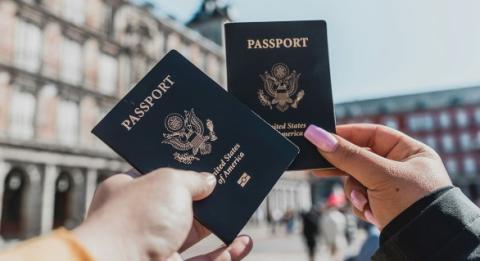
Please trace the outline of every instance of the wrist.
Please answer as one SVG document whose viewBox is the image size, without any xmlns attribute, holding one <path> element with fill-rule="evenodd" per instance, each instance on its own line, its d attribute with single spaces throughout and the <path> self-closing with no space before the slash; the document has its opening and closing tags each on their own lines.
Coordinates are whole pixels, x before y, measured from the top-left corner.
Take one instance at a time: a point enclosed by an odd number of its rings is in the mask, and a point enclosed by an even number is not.
<svg viewBox="0 0 480 261">
<path fill-rule="evenodd" d="M 122 234 L 121 231 L 116 231 L 110 225 L 103 225 L 94 223 L 87 221 L 83 223 L 72 231 L 74 236 L 85 249 L 94 259 L 99 261 L 106 260 L 131 261 L 143 260 L 141 252 L 134 244 L 129 243 L 129 238 Z"/>
<path fill-rule="evenodd" d="M 389 222 L 383 229 L 380 238 L 381 245 L 394 235 L 400 231 L 410 223 L 423 212 L 436 200 L 446 193 L 454 188 L 453 186 L 446 186 L 439 189 L 420 199 L 410 206 L 403 211 Z"/>
</svg>

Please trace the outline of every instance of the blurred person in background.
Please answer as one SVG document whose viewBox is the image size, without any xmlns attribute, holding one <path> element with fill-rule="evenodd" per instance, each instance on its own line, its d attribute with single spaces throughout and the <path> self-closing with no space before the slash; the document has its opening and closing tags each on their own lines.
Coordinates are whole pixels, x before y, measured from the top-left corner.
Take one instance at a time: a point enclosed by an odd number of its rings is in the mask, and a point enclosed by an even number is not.
<svg viewBox="0 0 480 261">
<path fill-rule="evenodd" d="M 302 233 L 307 250 L 310 261 L 314 261 L 316 253 L 317 245 L 317 238 L 319 234 L 319 221 L 321 214 L 319 210 L 312 206 L 308 212 L 302 213 L 301 218 L 302 216 L 302 222 L 303 226 L 302 229 Z"/>
<path fill-rule="evenodd" d="M 341 193 L 332 192 L 327 199 L 325 212 L 324 210 L 320 222 L 320 228 L 322 232 L 322 237 L 325 244 L 330 253 L 332 260 L 342 260 L 342 251 L 346 248 L 347 244 L 345 236 L 346 230 L 346 220 L 345 215 L 341 212 L 339 210 L 343 205 L 345 201 Z"/>
<path fill-rule="evenodd" d="M 213 190 L 216 184 L 216 178 L 211 174 L 169 169 L 159 169 L 147 175 L 134 179 L 130 175 L 121 174 L 115 175 L 103 182 L 97 189 L 86 219 L 80 226 L 71 231 L 60 229 L 49 235 L 27 241 L 7 250 L 0 254 L 0 261 L 83 261 L 106 260 L 122 261 L 159 260 L 175 261 L 182 260 L 180 253 L 210 234 L 210 232 L 193 219 L 192 202 L 207 197 Z M 252 248 L 252 240 L 247 236 L 238 236 L 230 246 L 224 246 L 204 255 L 194 257 L 189 261 L 223 261 L 240 260 L 248 254 Z"/>
<path fill-rule="evenodd" d="M 367 232 L 367 237 L 365 241 L 364 241 L 360 250 L 358 254 L 355 258 L 349 259 L 352 261 L 369 261 L 372 259 L 371 258 L 378 249 L 379 245 L 379 240 L 380 232 L 377 227 L 369 223 L 365 223 L 365 228 Z"/>
<path fill-rule="evenodd" d="M 287 210 L 282 218 L 284 223 L 285 223 L 286 229 L 287 234 L 292 234 L 294 229 L 295 221 L 295 214 L 293 210 L 289 209 L 287 209 Z"/>
<path fill-rule="evenodd" d="M 346 176 L 344 187 L 345 193 L 352 205 L 352 210 L 356 216 L 373 224 L 381 230 L 379 248 L 373 256 L 372 260 L 480 260 L 480 209 L 462 193 L 460 189 L 454 187 L 440 157 L 433 149 L 401 132 L 388 127 L 374 124 L 349 124 L 336 126 L 336 135 L 314 125 L 308 126 L 304 136 L 317 147 L 320 154 L 337 168 L 332 170 L 314 171 L 317 176 Z"/>
<path fill-rule="evenodd" d="M 277 208 L 276 208 L 272 211 L 271 216 L 271 223 L 270 221 L 271 229 L 271 233 L 272 235 L 276 235 L 277 233 L 278 227 L 282 220 L 283 214 L 281 210 Z"/>
<path fill-rule="evenodd" d="M 353 214 L 351 210 L 351 206 L 350 204 L 346 204 L 339 210 L 344 214 L 346 221 L 346 225 L 345 234 L 348 246 L 349 245 L 351 245 L 355 241 L 358 230 L 358 220 Z"/>
</svg>

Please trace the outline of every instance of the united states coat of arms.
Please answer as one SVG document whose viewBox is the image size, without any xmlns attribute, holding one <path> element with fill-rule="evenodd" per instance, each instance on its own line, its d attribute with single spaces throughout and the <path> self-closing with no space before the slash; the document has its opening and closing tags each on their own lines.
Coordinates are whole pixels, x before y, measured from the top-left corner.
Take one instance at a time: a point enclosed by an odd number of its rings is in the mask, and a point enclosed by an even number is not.
<svg viewBox="0 0 480 261">
<path fill-rule="evenodd" d="M 206 129 L 201 119 L 195 114 L 194 109 L 189 110 L 191 111 L 184 111 L 184 115 L 177 113 L 171 113 L 165 118 L 164 123 L 166 129 L 169 133 L 163 133 L 163 138 L 162 143 L 170 145 L 178 151 L 173 153 L 174 159 L 185 164 L 192 164 L 193 161 L 198 160 L 200 155 L 206 155 L 211 153 L 212 147 L 211 142 L 217 140 L 217 137 L 214 131 L 214 127 L 213 122 L 209 119 L 205 120 Z M 208 133 L 205 133 L 207 129 Z"/>
<path fill-rule="evenodd" d="M 283 63 L 274 64 L 270 72 L 266 71 L 263 74 L 259 75 L 262 80 L 264 85 L 263 88 L 258 91 L 258 97 L 261 104 L 272 109 L 274 105 L 279 111 L 283 112 L 287 110 L 291 107 L 295 109 L 297 108 L 299 103 L 303 98 L 305 94 L 304 89 L 297 92 L 298 88 L 298 82 L 301 74 L 293 70 L 291 73 L 287 65 Z"/>
</svg>

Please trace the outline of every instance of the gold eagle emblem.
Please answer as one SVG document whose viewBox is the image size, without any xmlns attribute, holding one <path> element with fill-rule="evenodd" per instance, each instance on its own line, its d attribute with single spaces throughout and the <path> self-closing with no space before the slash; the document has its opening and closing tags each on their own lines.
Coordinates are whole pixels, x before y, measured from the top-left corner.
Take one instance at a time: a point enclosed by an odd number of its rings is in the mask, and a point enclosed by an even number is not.
<svg viewBox="0 0 480 261">
<path fill-rule="evenodd" d="M 266 71 L 263 74 L 259 75 L 262 80 L 264 85 L 263 88 L 258 91 L 258 97 L 261 104 L 272 109 L 274 105 L 279 111 L 283 112 L 287 110 L 291 107 L 295 109 L 297 108 L 299 103 L 303 98 L 306 93 L 302 90 L 298 91 L 298 82 L 301 75 L 294 70 L 291 73 L 287 65 L 283 63 L 274 64 L 270 72 Z"/>
<path fill-rule="evenodd" d="M 217 140 L 217 137 L 214 131 L 214 127 L 213 123 L 209 118 L 205 122 L 206 128 L 208 132 L 205 136 L 205 126 L 201 119 L 195 114 L 194 109 L 189 110 L 191 111 L 184 111 L 184 115 L 177 113 L 172 113 L 167 116 L 164 121 L 164 125 L 168 133 L 163 133 L 163 138 L 162 143 L 170 145 L 177 151 L 173 153 L 174 159 L 185 164 L 190 164 L 194 161 L 199 159 L 198 155 L 206 155 L 211 153 L 212 147 L 211 142 Z"/>
</svg>

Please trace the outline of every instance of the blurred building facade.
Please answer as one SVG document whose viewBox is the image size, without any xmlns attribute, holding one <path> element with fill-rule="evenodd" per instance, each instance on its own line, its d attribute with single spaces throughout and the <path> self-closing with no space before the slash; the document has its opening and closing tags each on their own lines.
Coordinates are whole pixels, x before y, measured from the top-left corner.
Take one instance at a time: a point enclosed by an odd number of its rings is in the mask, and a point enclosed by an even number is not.
<svg viewBox="0 0 480 261">
<path fill-rule="evenodd" d="M 203 17 L 190 28 L 167 16 L 153 13 L 150 6 L 139 6 L 123 0 L 1 0 L 0 5 L 0 220 L 0 238 L 7 241 L 20 240 L 44 233 L 61 226 L 72 228 L 81 222 L 97 185 L 110 175 L 126 170 L 130 167 L 90 133 L 91 129 L 136 82 L 170 49 L 177 49 L 216 81 L 225 87 L 226 80 L 224 55 L 221 46 L 215 42 L 226 18 L 219 18 L 212 1 L 204 1 L 196 15 Z M 255 215 L 255 220 L 266 220 L 273 209 L 282 211 L 303 207 L 308 208 L 311 200 L 307 179 L 295 177 L 282 179 Z M 212 39 L 205 37 L 193 29 L 200 30 Z M 218 30 L 212 34 L 213 24 Z M 209 16 L 214 20 L 211 24 L 208 20 Z"/>
<path fill-rule="evenodd" d="M 170 18 L 152 14 L 147 7 L 137 6 L 125 1 L 115 0 L 26 0 L 22 1 L 4 0 L 0 2 L 0 202 L 0 236 L 7 240 L 23 239 L 45 232 L 60 226 L 73 227 L 80 223 L 97 184 L 111 174 L 127 170 L 128 166 L 89 132 L 92 128 L 118 100 L 124 94 L 170 49 L 174 48 L 178 50 L 219 83 L 225 83 L 224 59 L 221 47 L 197 33 Z"/>
<path fill-rule="evenodd" d="M 200 5 L 197 11 L 187 23 L 187 27 L 188 26 L 197 31 L 204 36 L 210 39 L 219 45 L 223 45 L 223 36 L 222 31 L 223 24 L 232 20 L 230 12 L 230 6 L 224 3 L 220 3 L 216 0 L 204 0 Z"/>
<path fill-rule="evenodd" d="M 455 185 L 461 188 L 466 195 L 479 205 L 480 173 L 480 87 L 465 88 L 431 92 L 418 94 L 392 97 L 344 103 L 336 106 L 337 124 L 362 122 L 383 124 L 402 131 L 430 146 L 439 153 Z"/>
</svg>

